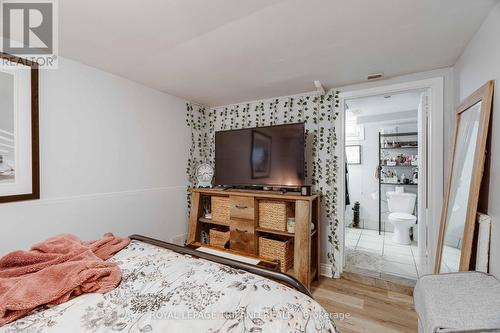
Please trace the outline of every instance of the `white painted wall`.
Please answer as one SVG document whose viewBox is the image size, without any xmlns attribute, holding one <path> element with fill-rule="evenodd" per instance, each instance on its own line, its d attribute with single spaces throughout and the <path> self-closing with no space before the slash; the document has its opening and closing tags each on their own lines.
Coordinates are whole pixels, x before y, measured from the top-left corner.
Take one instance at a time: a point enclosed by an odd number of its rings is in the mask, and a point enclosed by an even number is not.
<svg viewBox="0 0 500 333">
<path fill-rule="evenodd" d="M 187 227 L 186 184 L 185 167 L 188 153 L 189 133 L 185 123 L 185 101 L 133 82 L 75 62 L 60 58 L 59 69 L 40 71 L 40 131 L 41 201 L 0 204 L 0 255 L 11 250 L 25 248 L 52 235 L 60 233 L 73 233 L 84 239 L 94 239 L 109 231 L 122 235 L 137 233 L 168 240 L 173 236 L 185 233 Z"/>
<path fill-rule="evenodd" d="M 479 30 L 470 42 L 458 61 L 455 67 L 456 79 L 457 104 L 489 80 L 496 80 L 496 92 L 492 122 L 491 172 L 488 214 L 492 217 L 492 227 L 490 267 L 490 272 L 500 279 L 500 178 L 494 170 L 500 170 L 500 97 L 498 93 L 500 82 L 500 4 L 498 4 L 489 15 Z"/>
<path fill-rule="evenodd" d="M 356 201 L 360 201 L 360 227 L 368 229 L 378 229 L 378 200 L 371 197 L 373 192 L 378 194 L 378 181 L 375 177 L 375 171 L 378 164 L 378 134 L 381 126 L 365 126 L 365 139 L 361 141 L 348 141 L 346 145 L 361 145 L 361 164 L 355 165 L 348 164 L 349 184 L 349 192 L 351 205 L 345 209 L 349 222 L 352 221 L 352 207 Z"/>
</svg>

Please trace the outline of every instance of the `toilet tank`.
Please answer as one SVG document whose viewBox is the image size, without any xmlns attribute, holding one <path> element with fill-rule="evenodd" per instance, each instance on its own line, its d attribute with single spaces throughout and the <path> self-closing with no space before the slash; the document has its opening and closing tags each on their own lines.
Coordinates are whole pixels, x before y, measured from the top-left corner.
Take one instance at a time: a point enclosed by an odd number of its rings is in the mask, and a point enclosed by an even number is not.
<svg viewBox="0 0 500 333">
<path fill-rule="evenodd" d="M 387 192 L 388 207 L 390 212 L 404 213 L 413 214 L 415 206 L 416 200 L 416 194 L 412 193 L 398 193 L 391 191 Z"/>
</svg>

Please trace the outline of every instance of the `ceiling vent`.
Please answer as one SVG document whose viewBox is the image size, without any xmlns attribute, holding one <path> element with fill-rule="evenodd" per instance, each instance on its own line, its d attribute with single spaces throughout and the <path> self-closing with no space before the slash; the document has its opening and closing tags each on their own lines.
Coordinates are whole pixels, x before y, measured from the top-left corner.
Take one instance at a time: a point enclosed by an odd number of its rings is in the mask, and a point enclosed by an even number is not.
<svg viewBox="0 0 500 333">
<path fill-rule="evenodd" d="M 383 73 L 373 73 L 375 74 L 371 74 L 367 76 L 367 80 L 375 80 L 382 79 L 384 77 Z"/>
</svg>

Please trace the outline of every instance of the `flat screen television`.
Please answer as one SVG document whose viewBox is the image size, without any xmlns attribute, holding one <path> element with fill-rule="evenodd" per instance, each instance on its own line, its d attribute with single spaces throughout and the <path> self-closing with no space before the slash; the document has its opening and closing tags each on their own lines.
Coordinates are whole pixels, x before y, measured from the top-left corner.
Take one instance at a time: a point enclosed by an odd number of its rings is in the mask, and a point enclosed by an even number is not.
<svg viewBox="0 0 500 333">
<path fill-rule="evenodd" d="M 235 130 L 217 131 L 215 135 L 215 185 L 230 186 L 288 186 L 292 187 L 305 185 L 304 166 L 304 123 L 291 124 Z"/>
</svg>

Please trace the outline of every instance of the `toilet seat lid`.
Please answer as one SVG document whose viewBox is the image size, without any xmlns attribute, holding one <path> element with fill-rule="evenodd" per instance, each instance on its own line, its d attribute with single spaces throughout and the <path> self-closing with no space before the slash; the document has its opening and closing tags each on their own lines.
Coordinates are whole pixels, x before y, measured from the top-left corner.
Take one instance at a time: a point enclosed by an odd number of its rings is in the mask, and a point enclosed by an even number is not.
<svg viewBox="0 0 500 333">
<path fill-rule="evenodd" d="M 413 215 L 406 213 L 392 213 L 388 216 L 391 218 L 403 220 L 416 220 L 416 217 Z"/>
</svg>

